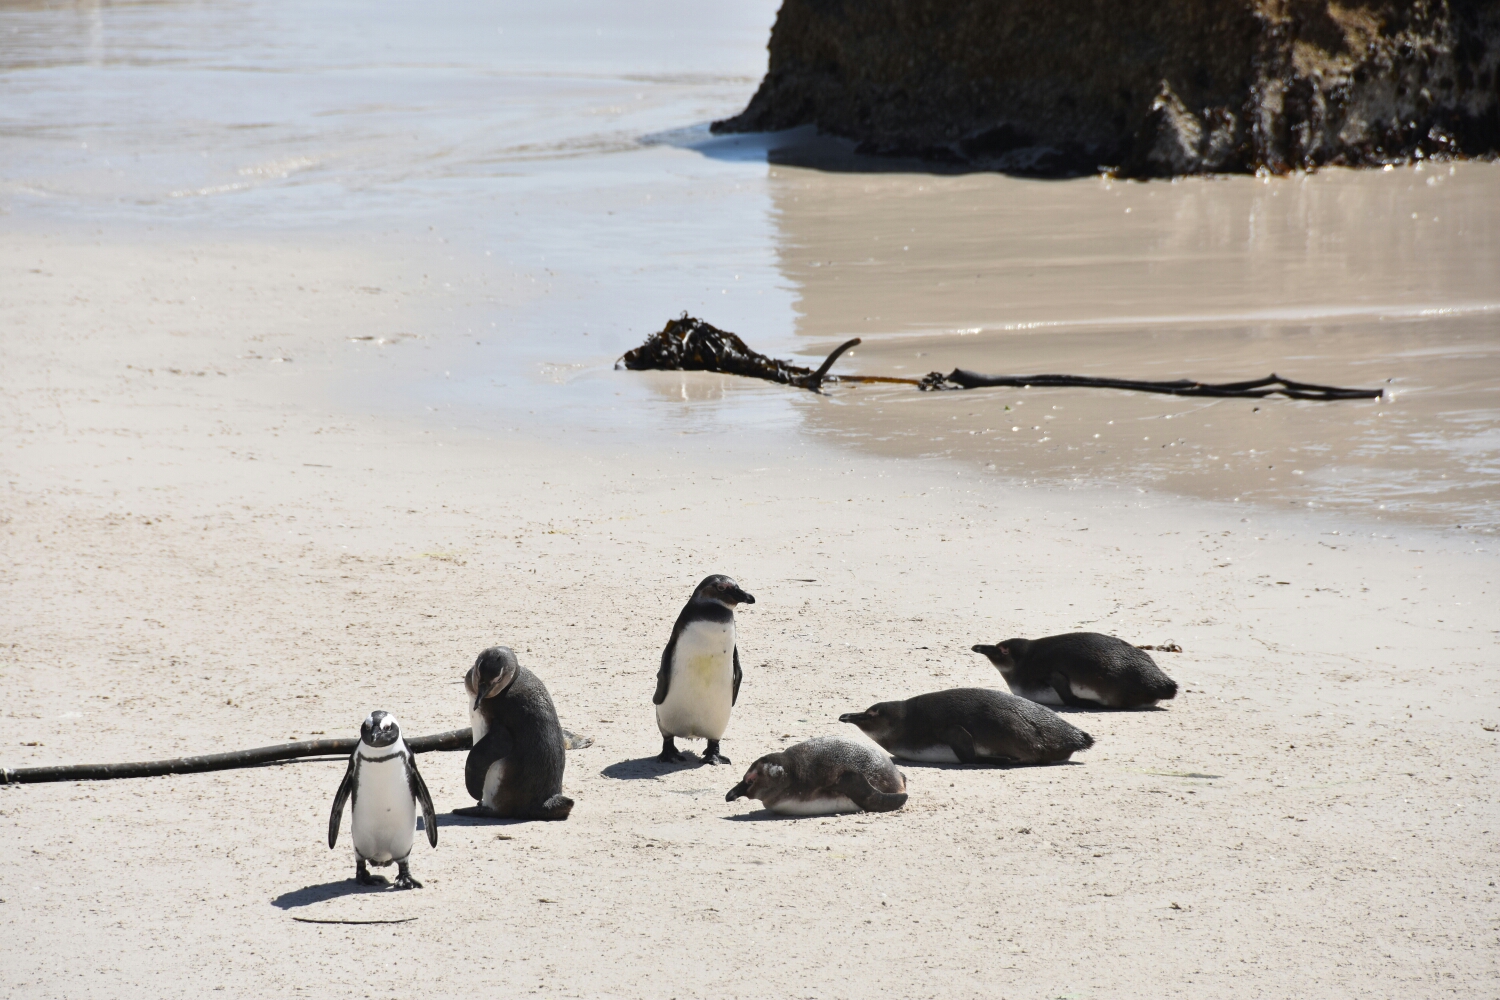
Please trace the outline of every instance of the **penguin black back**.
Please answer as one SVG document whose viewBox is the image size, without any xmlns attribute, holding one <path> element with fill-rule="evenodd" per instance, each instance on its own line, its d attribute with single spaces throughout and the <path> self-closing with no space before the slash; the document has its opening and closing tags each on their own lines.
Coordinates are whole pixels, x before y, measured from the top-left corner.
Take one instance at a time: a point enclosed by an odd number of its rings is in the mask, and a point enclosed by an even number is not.
<svg viewBox="0 0 1500 1000">
<path fill-rule="evenodd" d="M 973 650 L 986 656 L 997 668 L 1014 694 L 1039 703 L 1087 708 L 1136 708 L 1176 697 L 1177 685 L 1146 652 L 1116 637 L 1090 632 L 1076 632 L 1029 640 L 1016 638 L 992 645 L 974 645 Z"/>
<path fill-rule="evenodd" d="M 1047 708 L 1004 692 L 987 688 L 959 688 L 923 694 L 906 700 L 879 703 L 862 712 L 840 715 L 840 721 L 855 724 L 877 743 L 897 757 L 914 761 L 1004 765 L 1057 763 L 1093 745 L 1093 738 Z"/>
<path fill-rule="evenodd" d="M 565 740 L 552 700 L 542 680 L 520 665 L 512 649 L 498 645 L 484 650 L 464 677 L 475 741 L 465 764 L 466 789 L 480 804 L 470 809 L 454 810 L 462 814 L 541 819 L 567 819 L 573 801 L 560 793 L 565 764 Z"/>
</svg>

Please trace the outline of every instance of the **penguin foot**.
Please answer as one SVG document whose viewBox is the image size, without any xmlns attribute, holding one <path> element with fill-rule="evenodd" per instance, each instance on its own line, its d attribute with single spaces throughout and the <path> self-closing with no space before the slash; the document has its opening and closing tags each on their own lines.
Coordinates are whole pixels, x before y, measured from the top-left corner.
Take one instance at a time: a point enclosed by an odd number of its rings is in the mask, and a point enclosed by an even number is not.
<svg viewBox="0 0 1500 1000">
<path fill-rule="evenodd" d="M 405 890 L 423 888 L 422 883 L 413 878 L 406 862 L 400 862 L 398 875 L 393 887 L 396 890 Z"/>
<path fill-rule="evenodd" d="M 506 818 L 501 812 L 479 803 L 474 806 L 452 809 L 452 814 L 461 816 L 487 818 Z"/>
<path fill-rule="evenodd" d="M 702 761 L 707 764 L 713 765 L 722 764 L 729 764 L 732 762 L 720 753 L 720 746 L 718 740 L 709 740 L 702 756 Z"/>
<path fill-rule="evenodd" d="M 678 749 L 672 736 L 664 736 L 662 750 L 656 759 L 663 763 L 678 763 L 685 762 L 690 759 L 689 755 Z"/>
<path fill-rule="evenodd" d="M 357 860 L 356 877 L 356 881 L 362 885 L 385 885 L 389 882 L 384 876 L 372 874 L 369 870 L 364 859 Z"/>
</svg>

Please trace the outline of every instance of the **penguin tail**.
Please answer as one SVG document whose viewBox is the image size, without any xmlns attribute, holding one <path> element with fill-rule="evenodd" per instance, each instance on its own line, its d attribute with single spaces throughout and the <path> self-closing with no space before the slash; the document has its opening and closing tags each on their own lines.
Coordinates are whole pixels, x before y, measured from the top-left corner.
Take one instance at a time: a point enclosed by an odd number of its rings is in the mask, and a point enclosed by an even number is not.
<svg viewBox="0 0 1500 1000">
<path fill-rule="evenodd" d="M 1089 749 L 1094 746 L 1095 741 L 1093 737 L 1086 732 L 1079 730 L 1079 736 L 1075 752 Z"/>
<path fill-rule="evenodd" d="M 1178 683 L 1168 677 L 1164 683 L 1158 686 L 1156 696 L 1157 700 L 1167 700 L 1175 698 L 1178 691 Z"/>
<path fill-rule="evenodd" d="M 535 818 L 546 820 L 567 820 L 574 805 L 574 800 L 558 793 L 543 801 L 533 812 Z"/>
</svg>

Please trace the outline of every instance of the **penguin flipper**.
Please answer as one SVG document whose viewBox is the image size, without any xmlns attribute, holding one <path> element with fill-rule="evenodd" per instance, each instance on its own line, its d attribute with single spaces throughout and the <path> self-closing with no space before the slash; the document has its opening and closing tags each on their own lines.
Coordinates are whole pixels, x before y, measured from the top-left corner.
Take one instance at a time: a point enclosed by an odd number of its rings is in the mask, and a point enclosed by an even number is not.
<svg viewBox="0 0 1500 1000">
<path fill-rule="evenodd" d="M 430 844 L 434 849 L 437 845 L 438 837 L 435 809 L 428 789 L 417 768 L 415 756 L 408 751 L 407 758 L 407 768 L 408 786 L 415 800 L 421 806 L 426 833 Z"/>
<path fill-rule="evenodd" d="M 742 678 L 742 672 L 739 659 L 737 644 L 733 650 L 733 677 L 732 698 L 731 702 L 732 706 L 736 704 Z"/>
<path fill-rule="evenodd" d="M 946 735 L 946 740 L 959 762 L 966 764 L 973 764 L 978 763 L 978 756 L 972 736 L 963 726 L 952 726 Z"/>
<path fill-rule="evenodd" d="M 491 765 L 509 755 L 514 749 L 514 744 L 509 733 L 502 727 L 497 725 L 489 730 L 484 737 L 473 746 L 466 760 L 465 773 L 466 790 L 477 801 L 482 801 L 485 781 Z"/>
<path fill-rule="evenodd" d="M 655 705 L 662 705 L 668 694 L 671 676 L 671 662 L 679 629 L 675 629 L 672 638 L 662 652 L 660 665 L 657 677 L 657 686 L 652 700 Z"/>
<path fill-rule="evenodd" d="M 330 849 L 335 847 L 340 826 L 345 803 L 353 791 L 357 751 L 357 747 L 355 752 L 350 755 L 348 766 L 344 777 L 337 791 L 332 807 L 328 831 L 328 841 Z"/>
<path fill-rule="evenodd" d="M 864 775 L 851 771 L 843 773 L 835 787 L 836 791 L 849 799 L 866 812 L 883 812 L 898 809 L 906 802 L 908 797 L 905 792 L 887 793 L 875 789 Z"/>
<path fill-rule="evenodd" d="M 1083 708 L 1098 708 L 1103 706 L 1096 702 L 1080 698 L 1073 692 L 1068 677 L 1060 671 L 1053 671 L 1049 677 L 1049 682 L 1063 704 L 1070 707 Z"/>
</svg>

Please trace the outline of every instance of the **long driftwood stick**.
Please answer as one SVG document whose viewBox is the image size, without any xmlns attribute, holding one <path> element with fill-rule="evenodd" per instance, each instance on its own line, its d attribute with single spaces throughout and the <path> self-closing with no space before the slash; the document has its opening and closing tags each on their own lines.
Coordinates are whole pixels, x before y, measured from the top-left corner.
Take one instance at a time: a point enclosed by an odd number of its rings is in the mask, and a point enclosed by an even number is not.
<svg viewBox="0 0 1500 1000">
<path fill-rule="evenodd" d="M 185 774 L 244 768 L 301 758 L 326 757 L 348 758 L 360 741 L 357 736 L 303 741 L 238 751 L 133 763 L 52 766 L 6 769 L 0 767 L 0 784 L 10 784 L 151 777 L 172 774 Z M 467 750 L 473 746 L 472 729 L 466 728 L 432 735 L 415 737 L 407 741 L 407 746 L 415 753 Z M 592 739 L 563 730 L 566 749 L 577 749 L 591 745 Z"/>
</svg>

